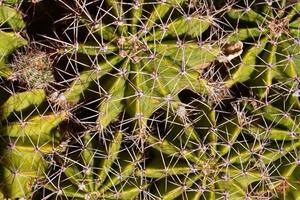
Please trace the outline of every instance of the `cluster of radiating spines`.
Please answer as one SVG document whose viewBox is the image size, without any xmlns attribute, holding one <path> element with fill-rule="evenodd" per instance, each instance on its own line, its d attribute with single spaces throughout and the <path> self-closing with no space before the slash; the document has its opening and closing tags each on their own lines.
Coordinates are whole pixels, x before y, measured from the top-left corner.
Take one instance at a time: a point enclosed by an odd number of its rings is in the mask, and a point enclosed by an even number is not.
<svg viewBox="0 0 300 200">
<path fill-rule="evenodd" d="M 285 82 L 289 84 L 299 80 L 299 69 L 297 66 L 298 61 L 299 37 L 299 15 L 300 3 L 296 2 L 292 3 L 284 0 L 282 1 L 264 1 L 260 2 L 256 1 L 250 2 L 244 6 L 233 6 L 229 8 L 225 18 L 234 25 L 236 30 L 228 37 L 228 41 L 242 41 L 247 50 L 243 53 L 240 63 L 233 63 L 234 67 L 230 70 L 231 74 L 225 85 L 229 87 L 237 83 L 242 83 L 248 81 L 246 84 L 254 89 L 256 95 L 261 98 L 267 97 L 269 91 L 273 85 L 279 82 Z"/>
<path fill-rule="evenodd" d="M 50 58 L 50 55 L 42 51 L 35 49 L 31 49 L 33 50 L 28 49 L 27 52 L 19 53 L 19 55 L 15 55 L 15 57 L 11 65 L 13 72 L 9 79 L 13 81 L 18 81 L 23 87 L 27 89 L 42 88 L 46 89 L 50 87 L 55 81 L 54 74 L 53 76 L 52 62 Z"/>
</svg>

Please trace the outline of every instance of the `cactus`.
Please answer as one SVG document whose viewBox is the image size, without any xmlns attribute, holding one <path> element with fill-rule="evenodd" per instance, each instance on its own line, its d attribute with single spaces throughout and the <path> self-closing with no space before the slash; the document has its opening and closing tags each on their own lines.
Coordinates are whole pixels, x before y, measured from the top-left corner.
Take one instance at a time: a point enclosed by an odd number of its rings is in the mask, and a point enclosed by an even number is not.
<svg viewBox="0 0 300 200">
<path fill-rule="evenodd" d="M 97 92 L 102 100 L 98 109 L 99 116 L 97 122 L 99 126 L 106 127 L 111 119 L 117 119 L 120 114 L 124 112 L 136 122 L 135 129 L 141 132 L 145 131 L 148 118 L 158 109 L 168 105 L 170 101 L 179 101 L 177 94 L 185 89 L 190 89 L 200 93 L 209 94 L 214 89 L 203 76 L 200 70 L 215 60 L 219 53 L 220 49 L 216 43 L 201 41 L 202 34 L 209 29 L 210 25 L 214 23 L 213 18 L 206 14 L 202 14 L 196 9 L 191 9 L 189 13 L 179 14 L 180 9 L 187 6 L 185 1 L 167 1 L 159 4 L 136 1 L 130 4 L 109 0 L 100 5 L 93 3 L 89 6 L 100 6 L 97 12 L 101 12 L 106 7 L 111 9 L 100 17 L 77 1 L 76 6 L 79 10 L 78 23 L 89 33 L 83 41 L 73 41 L 61 48 L 60 53 L 67 54 L 70 60 L 76 57 L 86 56 L 91 62 L 86 64 L 83 59 L 84 70 L 78 74 L 77 70 L 73 69 L 78 75 L 63 95 L 69 105 L 76 105 L 83 98 L 74 98 L 73 94 L 80 93 L 84 94 L 97 83 L 100 87 Z M 130 9 L 126 11 L 128 5 Z"/>
<path fill-rule="evenodd" d="M 288 93 L 284 96 L 277 94 L 282 94 L 284 87 L 277 88 L 273 87 L 274 89 L 270 90 L 270 96 L 271 100 L 266 103 L 250 98 L 243 99 L 242 101 L 247 114 L 253 121 L 247 129 L 247 134 L 249 134 L 256 138 L 269 143 L 270 149 L 263 154 L 261 158 L 264 163 L 269 163 L 266 169 L 275 169 L 271 175 L 278 177 L 272 180 L 269 184 L 274 193 L 280 198 L 293 199 L 297 199 L 297 184 L 295 181 L 295 177 L 297 177 L 299 162 L 299 140 L 298 140 L 300 131 L 299 127 L 300 123 L 299 118 L 299 99 L 294 96 L 293 92 Z M 289 84 L 285 87 L 289 88 Z"/>
<path fill-rule="evenodd" d="M 156 119 L 158 128 L 149 134 L 147 139 L 152 156 L 147 160 L 145 169 L 139 171 L 137 175 L 153 178 L 155 182 L 150 190 L 155 195 L 155 199 L 163 199 L 167 200 L 176 199 L 244 199 L 251 195 L 248 189 L 251 185 L 261 179 L 261 168 L 253 166 L 253 154 L 262 148 L 258 141 L 247 142 L 243 137 L 244 135 L 243 130 L 247 123 L 245 116 L 240 113 L 233 113 L 237 115 L 224 116 L 211 106 L 200 101 L 196 101 L 191 105 L 182 105 L 178 108 L 181 113 L 174 115 L 162 120 Z M 186 111 L 182 112 L 184 108 Z"/>
<path fill-rule="evenodd" d="M 46 92 L 42 89 L 32 89 L 34 90 L 14 94 L 11 96 L 0 106 L 2 127 L 0 128 L 1 140 L 1 156 L 0 158 L 1 180 L 0 188 L 6 198 L 25 198 L 31 196 L 36 182 L 43 177 L 48 164 L 44 158 L 45 154 L 50 154 L 54 151 L 59 151 L 58 146 L 62 137 L 57 128 L 60 123 L 68 117 L 68 113 L 62 111 L 58 113 L 49 113 L 46 109 L 41 109 L 41 105 L 46 99 Z M 45 113 L 38 113 L 40 112 L 44 110 Z"/>
<path fill-rule="evenodd" d="M 55 196 L 55 198 L 63 197 L 81 199 L 134 199 L 144 190 L 147 185 L 146 183 L 140 183 L 140 180 L 131 176 L 133 175 L 141 161 L 141 155 L 137 154 L 127 147 L 122 147 L 122 143 L 124 133 L 120 130 L 113 133 L 107 132 L 104 137 L 97 133 L 92 133 L 89 131 L 84 132 L 78 137 L 74 136 L 74 141 L 70 141 L 66 146 L 66 151 L 63 153 L 55 156 L 56 158 L 53 164 L 53 169 L 54 173 L 47 178 L 49 181 L 44 186 L 53 192 L 49 196 Z"/>
<path fill-rule="evenodd" d="M 20 13 L 12 6 L 17 6 L 17 2 L 5 1 L 0 7 L 0 19 L 1 23 L 0 36 L 1 40 L 0 51 L 1 56 L 0 61 L 1 65 L 0 69 L 1 81 L 0 123 L 0 136 L 1 140 L 0 144 L 1 148 L 0 165 L 1 182 L 0 187 L 2 198 L 12 198 L 10 199 L 32 197 L 35 189 L 35 185 L 44 175 L 48 164 L 44 158 L 45 154 L 50 154 L 59 144 L 61 136 L 56 128 L 61 122 L 67 118 L 67 112 L 63 112 L 51 113 L 44 108 L 47 101 L 47 95 L 41 82 L 44 80 L 42 75 L 48 76 L 44 72 L 39 74 L 32 74 L 32 72 L 39 72 L 36 67 L 43 67 L 44 63 L 48 68 L 52 66 L 48 62 L 47 57 L 41 53 L 30 53 L 26 55 L 19 53 L 10 63 L 12 53 L 16 53 L 17 49 L 29 43 L 20 35 L 24 33 L 25 24 Z M 22 90 L 15 86 L 15 81 L 24 82 L 28 90 Z M 11 81 L 12 86 L 3 85 L 1 84 Z M 37 58 L 35 63 L 33 58 Z"/>
<path fill-rule="evenodd" d="M 27 41 L 20 35 L 21 31 L 25 28 L 25 24 L 20 13 L 15 9 L 5 4 L 1 5 L 0 6 L 0 38 L 1 42 L 0 51 L 0 76 L 6 78 L 7 78 L 11 75 L 12 71 L 12 70 L 8 65 L 7 67 L 8 58 L 14 50 L 27 44 Z"/>
<path fill-rule="evenodd" d="M 273 84 L 279 81 L 281 82 L 292 81 L 299 76 L 299 69 L 295 61 L 297 55 L 299 31 L 299 21 L 297 15 L 299 11 L 300 5 L 299 3 L 291 4 L 284 0 L 280 1 L 267 1 L 263 2 L 255 1 L 250 5 L 249 4 L 244 7 L 234 8 L 230 8 L 227 14 L 228 18 L 235 20 L 238 29 L 228 36 L 229 42 L 238 41 L 243 41 L 250 46 L 244 54 L 241 62 L 238 67 L 233 68 L 230 78 L 226 81 L 226 85 L 229 87 L 238 82 L 244 82 L 248 80 L 252 80 L 250 84 L 254 89 L 256 94 L 261 98 L 265 98 Z"/>
<path fill-rule="evenodd" d="M 45 52 L 33 49 L 34 50 L 26 50 L 29 52 L 23 53 L 19 53 L 19 55 L 15 55 L 14 61 L 11 67 L 14 70 L 10 78 L 11 80 L 17 80 L 25 85 L 25 87 L 29 89 L 38 88 L 46 88 L 56 81 L 55 80 L 52 70 L 52 62 L 48 55 Z"/>
<path fill-rule="evenodd" d="M 231 200 L 282 199 L 299 199 L 299 163 L 300 134 L 299 45 L 299 15 L 300 3 L 292 0 L 219 1 L 169 0 L 151 0 L 53 1 L 33 1 L 5 0 L 0 6 L 0 52 L 0 153 L 0 199 L 161 199 L 165 200 L 188 199 L 227 199 Z M 32 33 L 46 18 L 42 15 L 44 11 L 51 13 L 52 27 L 56 32 L 43 35 Z M 25 23 L 19 10 L 26 12 Z M 31 13 L 31 8 L 37 9 L 37 13 Z M 23 38 L 30 38 L 29 42 Z"/>
<path fill-rule="evenodd" d="M 161 116 L 155 119 L 153 131 L 147 137 L 149 156 L 146 160 L 146 167 L 137 172 L 138 176 L 151 178 L 154 183 L 150 189 L 155 198 L 167 200 L 176 199 L 274 199 L 297 194 L 297 190 L 290 185 L 298 186 L 294 176 L 299 165 L 299 149 L 300 143 L 298 139 L 299 131 L 299 110 L 290 108 L 286 109 L 275 107 L 277 102 L 267 104 L 255 99 L 242 99 L 236 102 L 232 102 L 232 111 L 225 113 L 214 108 L 208 104 L 197 100 L 191 105 L 181 105 L 178 109 L 177 115 L 167 117 Z M 286 191 L 281 191 L 282 184 L 286 184 Z"/>
</svg>

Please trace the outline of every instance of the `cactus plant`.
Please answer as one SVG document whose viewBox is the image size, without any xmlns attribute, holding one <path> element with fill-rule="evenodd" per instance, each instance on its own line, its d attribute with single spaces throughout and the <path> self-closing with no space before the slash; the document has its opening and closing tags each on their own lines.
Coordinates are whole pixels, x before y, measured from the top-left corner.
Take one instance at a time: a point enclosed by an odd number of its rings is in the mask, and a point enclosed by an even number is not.
<svg viewBox="0 0 300 200">
<path fill-rule="evenodd" d="M 169 0 L 133 0 L 72 1 L 56 0 L 51 7 L 63 7 L 63 12 L 48 9 L 48 1 L 29 1 L 7 0 L 0 5 L 0 52 L 1 56 L 0 63 L 0 152 L 0 198 L 17 199 L 162 199 L 166 200 L 187 199 L 227 199 L 232 200 L 247 199 L 299 199 L 299 145 L 300 123 L 299 112 L 300 106 L 299 71 L 299 15 L 300 3 L 292 0 L 219 1 Z M 31 35 L 35 25 L 41 26 L 45 17 L 33 20 L 47 10 L 55 22 L 51 26 L 56 32 L 37 37 Z M 27 3 L 36 5 L 38 15 L 28 12 L 29 17 L 26 25 L 19 10 L 27 9 Z M 30 34 L 30 42 L 24 39 Z M 28 32 L 23 28 L 30 27 Z"/>
<path fill-rule="evenodd" d="M 258 141 L 247 142 L 243 137 L 244 135 L 243 130 L 247 123 L 245 116 L 240 115 L 229 115 L 222 118 L 221 114 L 211 106 L 195 100 L 194 105 L 181 105 L 180 109 L 186 109 L 184 115 L 179 114 L 171 116 L 164 120 L 156 120 L 164 125 L 157 125 L 158 128 L 149 135 L 147 140 L 149 144 L 148 148 L 153 154 L 146 163 L 146 168 L 136 174 L 151 178 L 154 178 L 155 182 L 151 189 L 156 199 L 244 199 L 250 197 L 249 187 L 254 183 L 261 179 L 261 169 L 252 165 L 253 159 L 252 154 L 259 151 L 262 147 Z"/>
<path fill-rule="evenodd" d="M 226 85 L 229 87 L 238 82 L 243 82 L 250 80 L 249 84 L 256 90 L 255 93 L 261 98 L 265 97 L 272 86 L 277 81 L 286 81 L 290 82 L 295 80 L 299 75 L 299 69 L 294 59 L 298 54 L 297 49 L 299 49 L 298 41 L 299 35 L 299 20 L 297 16 L 300 7 L 299 3 L 290 4 L 288 1 L 283 0 L 281 1 L 268 1 L 262 2 L 258 1 L 254 1 L 244 7 L 230 8 L 227 14 L 229 19 L 233 19 L 237 24 L 237 29 L 231 34 L 227 38 L 230 42 L 235 41 L 245 41 L 243 42 L 251 47 L 244 54 L 241 62 L 238 64 L 239 66 L 233 68 L 230 78 L 226 81 Z"/>
<path fill-rule="evenodd" d="M 135 129 L 143 132 L 147 127 L 147 121 L 154 111 L 164 106 L 168 106 L 170 101 L 179 101 L 177 94 L 184 89 L 190 89 L 202 93 L 208 94 L 215 92 L 213 86 L 208 83 L 201 73 L 202 68 L 209 65 L 219 55 L 220 49 L 216 43 L 201 41 L 202 35 L 214 23 L 213 18 L 206 14 L 202 14 L 198 9 L 191 9 L 180 14 L 181 10 L 187 6 L 194 6 L 192 2 L 188 5 L 186 1 L 168 1 L 160 3 L 137 1 L 130 3 L 107 0 L 100 4 L 93 3 L 87 7 L 77 1 L 75 7 L 79 9 L 78 14 L 75 8 L 73 15 L 79 15 L 76 22 L 88 32 L 83 41 L 72 41 L 68 44 L 64 43 L 64 47 L 58 52 L 68 55 L 70 60 L 85 55 L 91 62 L 87 64 L 82 61 L 84 70 L 78 73 L 76 68 L 72 69 L 76 75 L 75 79 L 70 87 L 63 95 L 67 102 L 72 105 L 78 103 L 80 99 L 72 97 L 76 93 L 86 93 L 92 85 L 98 83 L 100 87 L 97 92 L 102 100 L 98 111 L 99 115 L 97 123 L 105 129 L 111 119 L 116 119 L 125 110 L 127 115 L 136 122 Z M 101 15 L 88 10 L 89 6 L 99 6 L 98 11 Z M 106 9 L 110 11 L 102 13 Z M 130 9 L 126 11 L 128 5 Z M 71 31 L 75 31 L 71 26 Z"/>
<path fill-rule="evenodd" d="M 6 198 L 23 198 L 31 196 L 35 185 L 34 182 L 43 177 L 48 163 L 44 159 L 44 155 L 52 153 L 58 147 L 61 139 L 61 135 L 58 131 L 57 126 L 68 117 L 68 112 L 50 113 L 44 109 L 45 113 L 38 113 L 41 104 L 46 100 L 46 95 L 44 89 L 32 89 L 34 90 L 17 93 L 11 96 L 0 106 L 2 127 L 0 128 L 1 140 L 1 155 L 0 159 L 1 177 L 2 183 L 1 181 L 0 188 Z"/>
<path fill-rule="evenodd" d="M 177 115 L 155 119 L 156 126 L 147 139 L 149 145 L 147 149 L 151 152 L 144 169 L 137 172 L 138 176 L 148 177 L 155 181 L 150 190 L 156 199 L 259 199 L 274 199 L 296 194 L 297 190 L 291 186 L 286 186 L 289 192 L 280 190 L 282 184 L 293 184 L 298 187 L 292 175 L 299 166 L 299 149 L 300 143 L 298 139 L 299 130 L 299 117 L 290 110 L 283 111 L 273 105 L 251 99 L 246 99 L 236 102 L 232 102 L 232 112 L 224 113 L 202 102 L 192 103 L 195 105 L 181 105 L 181 111 Z M 183 108 L 187 111 L 182 112 Z M 300 110 L 292 110 L 296 112 Z"/>
<path fill-rule="evenodd" d="M 52 191 L 48 198 L 55 196 L 55 198 L 66 197 L 66 198 L 87 199 L 135 199 L 145 188 L 147 184 L 132 176 L 140 164 L 142 156 L 126 147 L 122 147 L 122 143 L 124 133 L 121 131 L 117 131 L 114 133 L 106 132 L 104 137 L 97 133 L 86 131 L 79 136 L 74 137 L 74 141 L 69 141 L 69 144 L 65 144 L 67 149 L 64 153 L 55 156 L 56 158 L 53 162 L 53 169 L 54 173 L 49 176 L 45 187 Z"/>
<path fill-rule="evenodd" d="M 7 66 L 7 62 L 8 58 L 14 50 L 27 44 L 27 41 L 23 38 L 21 37 L 20 33 L 25 26 L 25 24 L 20 13 L 15 9 L 5 4 L 4 4 L 0 6 L 0 38 L 1 42 L 0 51 L 0 65 L 1 65 L 0 69 L 0 73 L 1 77 L 3 77 L 7 78 L 11 75 L 12 71 L 12 69 Z"/>
<path fill-rule="evenodd" d="M 55 129 L 61 121 L 67 118 L 67 112 L 51 113 L 47 112 L 47 109 L 41 109 L 41 105 L 46 102 L 46 92 L 42 89 L 38 89 L 37 84 L 30 83 L 38 80 L 40 75 L 25 74 L 32 71 L 32 64 L 38 64 L 31 59 L 37 58 L 37 53 L 25 56 L 21 53 L 17 60 L 9 62 L 11 55 L 20 47 L 27 45 L 28 41 L 21 37 L 21 33 L 26 26 L 19 11 L 14 8 L 15 3 L 5 1 L 0 7 L 0 13 L 1 28 L 0 32 L 1 42 L 0 48 L 1 54 L 1 64 L 0 73 L 4 83 L 15 80 L 20 81 L 25 77 L 29 87 L 27 91 L 21 91 L 12 85 L 12 86 L 1 85 L 0 123 L 1 153 L 0 159 L 1 179 L 0 188 L 4 198 L 9 198 L 13 199 L 31 197 L 35 188 L 35 182 L 39 180 L 44 175 L 47 164 L 43 155 L 51 153 L 59 143 L 60 134 Z M 44 64 L 49 66 L 51 65 L 43 60 L 39 63 Z M 18 68 L 18 75 L 16 76 L 16 68 Z M 36 73 L 39 70 L 35 69 Z"/>
<path fill-rule="evenodd" d="M 278 196 L 278 198 L 297 199 L 297 183 L 295 182 L 295 176 L 297 176 L 299 163 L 299 148 L 298 144 L 299 132 L 299 127 L 300 123 L 299 118 L 299 99 L 294 96 L 293 92 L 286 93 L 285 95 L 277 95 L 283 93 L 283 89 L 289 88 L 289 85 L 285 84 L 279 88 L 273 87 L 274 89 L 270 90 L 269 101 L 266 103 L 261 101 L 250 99 L 246 99 L 242 100 L 245 110 L 247 110 L 247 115 L 251 116 L 253 121 L 247 129 L 247 133 L 253 136 L 269 143 L 272 147 L 262 155 L 263 162 L 271 162 L 266 168 L 272 169 L 270 168 L 276 169 L 273 173 L 277 178 L 271 181 L 270 186 Z"/>
</svg>

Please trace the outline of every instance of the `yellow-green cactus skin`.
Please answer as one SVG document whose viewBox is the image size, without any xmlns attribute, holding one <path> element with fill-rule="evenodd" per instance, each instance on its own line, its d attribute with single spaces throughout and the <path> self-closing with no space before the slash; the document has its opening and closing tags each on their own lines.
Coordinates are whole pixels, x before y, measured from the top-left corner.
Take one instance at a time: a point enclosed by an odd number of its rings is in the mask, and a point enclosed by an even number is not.
<svg viewBox="0 0 300 200">
<path fill-rule="evenodd" d="M 300 31 L 300 2 L 296 0 L 101 0 L 34 0 L 5 0 L 0 2 L 0 199 L 121 200 L 300 200 L 300 64 L 299 59 Z"/>
</svg>

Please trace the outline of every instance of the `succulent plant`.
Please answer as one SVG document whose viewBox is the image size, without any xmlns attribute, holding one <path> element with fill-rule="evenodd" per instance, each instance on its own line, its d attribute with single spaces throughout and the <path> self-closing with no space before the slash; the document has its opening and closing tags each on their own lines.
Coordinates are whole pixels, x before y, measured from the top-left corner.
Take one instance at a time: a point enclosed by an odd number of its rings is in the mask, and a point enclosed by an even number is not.
<svg viewBox="0 0 300 200">
<path fill-rule="evenodd" d="M 289 200 L 300 199 L 299 148 L 300 121 L 299 17 L 300 2 L 292 0 L 218 1 L 195 0 L 157 0 L 47 1 L 6 0 L 0 2 L 0 199 L 5 199 L 161 199 L 165 200 L 188 199 L 226 199 L 233 200 L 284 199 Z M 50 31 L 35 32 L 38 26 L 45 28 Z M 46 19 L 43 12 L 51 15 L 51 19 Z"/>
<path fill-rule="evenodd" d="M 30 141 L 24 141 L 27 134 L 32 135 L 24 123 L 22 124 L 13 123 L 5 125 L 8 117 L 13 115 L 15 112 L 19 112 L 23 109 L 29 107 L 30 101 L 32 101 L 38 104 L 39 99 L 29 99 L 32 97 L 28 91 L 24 93 L 13 97 L 8 97 L 5 87 L 1 87 L 1 97 L 0 116 L 1 126 L 0 130 L 1 136 L 1 156 L 0 160 L 1 176 L 1 183 L 0 185 L 2 198 L 8 197 L 10 198 L 25 197 L 31 189 L 34 177 L 38 177 L 33 174 L 40 174 L 44 164 L 40 162 L 41 156 L 30 146 Z M 1 24 L 0 31 L 0 41 L 1 39 L 0 52 L 1 56 L 0 61 L 0 77 L 9 78 L 12 73 L 12 69 L 9 67 L 8 62 L 9 56 L 18 48 L 27 44 L 27 41 L 19 35 L 24 28 L 25 24 L 20 13 L 16 9 L 4 3 L 0 5 L 0 20 Z M 36 163 L 42 164 L 40 166 L 32 163 Z M 23 97 L 27 97 L 23 102 Z M 24 132 L 20 131 L 24 127 Z M 43 95 L 40 91 L 36 92 Z"/>
<path fill-rule="evenodd" d="M 239 62 L 237 67 L 233 67 L 230 78 L 226 81 L 226 85 L 230 87 L 234 84 L 239 82 L 241 83 L 250 80 L 248 84 L 254 88 L 256 94 L 262 98 L 267 96 L 271 86 L 277 82 L 292 82 L 299 77 L 299 69 L 296 58 L 298 56 L 299 42 L 299 20 L 298 16 L 300 7 L 300 3 L 290 3 L 287 1 L 284 0 L 280 1 L 254 1 L 249 5 L 229 8 L 227 13 L 228 19 L 235 21 L 237 27 L 235 31 L 227 37 L 230 42 L 235 41 L 243 41 L 244 46 L 249 46 L 247 51 L 244 52 L 241 62 Z"/>
<path fill-rule="evenodd" d="M 128 147 L 122 145 L 124 133 L 120 130 L 115 132 L 106 132 L 104 137 L 100 134 L 96 132 L 87 131 L 77 136 L 73 136 L 73 140 L 69 141 L 65 146 L 66 151 L 56 156 L 52 166 L 53 173 L 47 177 L 47 182 L 44 186 L 53 192 L 46 197 L 49 198 L 58 198 L 95 199 L 134 199 L 144 190 L 147 184 L 140 181 L 142 180 L 132 176 L 140 164 L 141 160 L 141 155 L 133 151 Z"/>
<path fill-rule="evenodd" d="M 0 115 L 1 125 L 0 131 L 1 137 L 1 154 L 0 158 L 1 180 L 0 188 L 6 198 L 25 198 L 31 196 L 33 193 L 35 182 L 43 177 L 48 164 L 44 158 L 45 154 L 50 154 L 54 151 L 59 151 L 59 145 L 62 137 L 57 128 L 61 122 L 68 118 L 68 113 L 63 111 L 55 113 L 48 113 L 50 112 L 42 108 L 42 103 L 46 101 L 46 92 L 42 89 L 32 89 L 34 90 L 14 94 L 7 99 L 0 107 L 1 117 Z"/>
<path fill-rule="evenodd" d="M 1 56 L 0 60 L 1 64 L 0 71 L 1 78 L 0 125 L 0 147 L 1 145 L 0 168 L 1 180 L 0 187 L 3 198 L 12 198 L 10 199 L 32 197 L 36 182 L 43 177 L 47 166 L 44 156 L 51 153 L 59 144 L 61 136 L 56 128 L 63 120 L 67 118 L 67 112 L 61 112 L 53 113 L 48 111 L 46 107 L 47 98 L 46 91 L 42 89 L 38 89 L 41 84 L 34 84 L 43 74 L 29 74 L 32 72 L 40 72 L 36 68 L 32 68 L 32 64 L 38 64 L 34 60 L 39 55 L 36 53 L 24 56 L 21 52 L 18 58 L 11 61 L 12 53 L 16 53 L 20 47 L 27 45 L 27 41 L 20 34 L 24 32 L 25 24 L 19 11 L 14 8 L 17 2 L 8 1 L 4 1 L 0 8 L 0 19 L 1 23 L 0 36 L 1 40 L 0 51 Z M 26 90 L 15 87 L 13 81 L 22 81 L 26 82 Z M 48 69 L 51 66 L 42 59 L 39 63 L 48 65 Z M 9 85 L 4 85 L 4 83 L 9 83 Z M 18 72 L 16 74 L 16 67 Z"/>
<path fill-rule="evenodd" d="M 46 88 L 56 81 L 53 74 L 52 66 L 52 62 L 48 54 L 42 51 L 37 50 L 33 49 L 34 50 L 29 50 L 25 53 L 19 53 L 19 55 L 15 55 L 14 61 L 11 65 L 13 72 L 10 79 L 19 81 L 20 83 L 25 85 L 25 87 L 29 89 L 38 88 Z"/>
<path fill-rule="evenodd" d="M 268 166 L 266 166 L 266 169 L 274 169 L 272 174 L 278 177 L 272 180 L 269 185 L 271 189 L 273 189 L 278 198 L 295 199 L 299 198 L 297 192 L 297 182 L 295 182 L 296 177 L 298 177 L 299 161 L 299 128 L 300 124 L 299 117 L 299 99 L 295 98 L 293 92 L 286 92 L 282 96 L 284 89 L 288 89 L 289 85 L 284 84 L 284 87 L 274 87 L 270 92 L 268 102 L 259 101 L 252 98 L 242 100 L 245 110 L 252 121 L 247 129 L 247 133 L 255 137 L 270 144 L 268 145 L 270 149 L 266 151 L 261 159 L 265 162 L 269 162 Z"/>
<path fill-rule="evenodd" d="M 157 128 L 152 131 L 147 140 L 151 154 L 146 162 L 146 168 L 136 174 L 155 179 L 154 185 L 152 185 L 151 190 L 156 199 L 246 199 L 250 194 L 249 188 L 251 184 L 259 181 L 261 177 L 260 170 L 252 165 L 252 150 L 257 151 L 262 147 L 252 142 L 247 142 L 243 137 L 244 135 L 243 130 L 247 122 L 244 116 L 232 115 L 224 116 L 218 111 L 209 105 L 199 101 L 195 101 L 192 105 L 182 105 L 178 108 L 186 112 L 180 112 L 176 115 L 156 119 L 157 123 Z"/>
<path fill-rule="evenodd" d="M 215 92 L 213 84 L 208 83 L 201 71 L 217 58 L 220 53 L 220 48 L 216 43 L 202 40 L 203 34 L 214 22 L 214 18 L 196 8 L 196 3 L 184 1 L 166 1 L 158 3 L 154 1 L 135 1 L 131 3 L 107 0 L 99 4 L 95 2 L 85 6 L 80 2 L 76 2 L 70 15 L 77 16 L 74 21 L 79 24 L 79 28 L 88 32 L 83 39 L 63 43 L 65 47 L 61 48 L 60 53 L 68 55 L 70 61 L 77 58 L 76 65 L 83 65 L 83 70 L 79 72 L 75 65 L 69 65 L 69 70 L 74 71 L 76 75 L 69 89 L 62 94 L 69 104 L 75 105 L 84 98 L 74 98 L 73 94 L 82 92 L 82 96 L 91 89 L 93 84 L 100 86 L 93 91 L 100 94 L 101 102 L 97 112 L 99 116 L 97 121 L 98 125 L 105 128 L 112 119 L 118 119 L 119 115 L 125 111 L 130 120 L 135 122 L 135 131 L 144 132 L 147 127 L 147 120 L 157 109 L 168 106 L 171 101 L 179 102 L 178 93 L 185 89 L 190 89 L 194 91 L 209 95 Z M 98 5 L 97 12 L 90 9 Z M 69 31 L 77 31 L 72 26 Z"/>
<path fill-rule="evenodd" d="M 150 189 L 154 199 L 264 199 L 274 199 L 297 194 L 297 190 L 291 185 L 298 187 L 295 178 L 299 164 L 299 116 L 288 110 L 284 111 L 269 104 L 251 99 L 246 99 L 236 102 L 232 102 L 232 109 L 228 114 L 201 101 L 196 100 L 193 104 L 180 106 L 181 111 L 176 115 L 162 116 L 155 118 L 153 131 L 148 136 L 147 141 L 149 145 L 146 149 L 150 151 L 145 168 L 137 172 L 138 176 L 151 178 L 154 183 Z M 289 192 L 281 190 L 282 184 L 287 184 L 286 188 Z M 183 108 L 187 111 L 182 112 Z M 287 180 L 291 179 L 291 183 Z"/>
<path fill-rule="evenodd" d="M 11 75 L 12 71 L 12 69 L 11 68 L 7 66 L 8 61 L 8 57 L 18 48 L 23 46 L 27 44 L 27 42 L 22 36 L 21 38 L 20 32 L 25 28 L 25 24 L 20 13 L 15 9 L 12 7 L 5 4 L 1 4 L 3 5 L 0 5 L 0 38 L 1 42 L 0 49 L 0 76 L 3 77 L 7 78 Z"/>
</svg>

